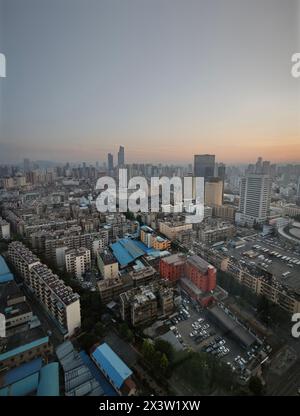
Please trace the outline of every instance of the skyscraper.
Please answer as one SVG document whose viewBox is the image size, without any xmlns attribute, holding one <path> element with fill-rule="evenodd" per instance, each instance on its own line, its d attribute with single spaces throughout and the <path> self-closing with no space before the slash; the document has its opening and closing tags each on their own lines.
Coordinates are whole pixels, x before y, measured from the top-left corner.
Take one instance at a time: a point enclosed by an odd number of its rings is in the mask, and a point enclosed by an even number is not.
<svg viewBox="0 0 300 416">
<path fill-rule="evenodd" d="M 223 181 L 221 178 L 215 177 L 217 178 L 210 178 L 205 181 L 205 205 L 212 206 L 221 206 L 223 203 Z"/>
<path fill-rule="evenodd" d="M 123 146 L 120 146 L 118 154 L 118 167 L 120 167 L 124 166 L 125 162 L 125 151 Z"/>
<path fill-rule="evenodd" d="M 206 179 L 214 176 L 215 162 L 215 155 L 203 154 L 205 155 L 194 155 L 194 176 L 199 177 L 203 177 Z"/>
<path fill-rule="evenodd" d="M 113 155 L 110 153 L 108 153 L 108 171 L 112 171 L 113 169 Z"/>
<path fill-rule="evenodd" d="M 219 163 L 218 165 L 217 172 L 217 176 L 223 180 L 223 181 L 225 180 L 226 170 L 226 165 L 222 163 Z"/>
<path fill-rule="evenodd" d="M 251 173 L 247 173 L 245 177 L 241 179 L 240 186 L 240 198 L 239 211 L 236 215 L 237 222 L 242 223 L 246 223 L 251 226 L 255 223 L 262 223 L 266 220 L 269 213 L 271 194 L 271 179 L 269 175 Z"/>
<path fill-rule="evenodd" d="M 26 172 L 24 173 L 29 172 L 31 163 L 30 164 L 30 160 L 27 158 L 25 158 L 23 162 L 24 168 L 24 172 Z"/>
</svg>

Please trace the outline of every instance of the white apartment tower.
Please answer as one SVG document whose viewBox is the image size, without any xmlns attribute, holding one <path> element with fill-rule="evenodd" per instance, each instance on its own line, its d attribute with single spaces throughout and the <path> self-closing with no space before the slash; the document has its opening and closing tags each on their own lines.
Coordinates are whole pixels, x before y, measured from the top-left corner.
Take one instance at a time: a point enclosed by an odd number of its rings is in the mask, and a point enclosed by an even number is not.
<svg viewBox="0 0 300 416">
<path fill-rule="evenodd" d="M 236 215 L 236 222 L 251 225 L 255 223 L 263 223 L 268 217 L 269 213 L 271 194 L 271 179 L 269 175 L 252 173 L 248 173 L 245 177 L 241 179 L 240 186 L 240 198 L 239 211 Z"/>
</svg>

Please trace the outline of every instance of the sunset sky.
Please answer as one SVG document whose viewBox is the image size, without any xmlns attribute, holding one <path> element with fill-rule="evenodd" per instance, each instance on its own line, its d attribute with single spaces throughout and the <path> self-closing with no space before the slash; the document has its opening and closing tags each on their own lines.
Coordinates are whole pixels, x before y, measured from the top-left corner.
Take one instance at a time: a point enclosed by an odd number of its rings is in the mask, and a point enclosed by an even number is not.
<svg viewBox="0 0 300 416">
<path fill-rule="evenodd" d="M 291 57 L 294 52 L 300 52 L 300 0 L 0 0 L 2 24 L 0 49 L 7 57 L 7 79 L 0 79 L 1 104 L 0 163 L 15 162 L 25 158 L 64 161 L 105 161 L 108 152 L 116 153 L 120 144 L 125 146 L 126 162 L 149 162 L 192 163 L 194 154 L 214 153 L 218 161 L 229 163 L 253 161 L 257 156 L 276 162 L 300 162 L 300 80 L 291 77 Z"/>
</svg>

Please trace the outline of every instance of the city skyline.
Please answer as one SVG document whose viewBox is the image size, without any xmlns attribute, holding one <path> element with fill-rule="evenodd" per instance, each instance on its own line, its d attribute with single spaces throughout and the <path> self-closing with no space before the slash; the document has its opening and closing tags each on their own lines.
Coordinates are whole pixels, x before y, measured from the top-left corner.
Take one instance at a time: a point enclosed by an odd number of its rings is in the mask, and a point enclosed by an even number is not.
<svg viewBox="0 0 300 416">
<path fill-rule="evenodd" d="M 190 163 L 193 154 L 213 153 L 226 163 L 244 163 L 260 155 L 277 163 L 299 162 L 300 147 L 299 82 L 291 76 L 291 56 L 299 47 L 298 1 L 290 0 L 288 7 L 280 1 L 263 0 L 244 3 L 235 0 L 206 2 L 154 1 L 150 3 L 142 1 L 105 2 L 92 0 L 88 8 L 79 0 L 61 2 L 56 0 L 42 3 L 30 0 L 25 4 L 14 0 L 7 2 L 1 1 L 3 21 L 1 47 L 7 58 L 7 78 L 1 80 L 2 109 L 1 120 L 0 162 L 16 162 L 25 157 L 60 161 L 105 159 L 108 152 L 117 153 L 118 143 L 122 143 L 127 150 L 126 163 L 139 162 Z"/>
</svg>

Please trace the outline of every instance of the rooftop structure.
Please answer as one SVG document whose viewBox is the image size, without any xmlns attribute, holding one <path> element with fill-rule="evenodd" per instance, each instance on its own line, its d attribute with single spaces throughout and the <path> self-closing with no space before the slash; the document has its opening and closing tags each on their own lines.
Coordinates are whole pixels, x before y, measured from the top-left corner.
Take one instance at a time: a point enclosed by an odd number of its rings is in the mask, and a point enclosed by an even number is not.
<svg viewBox="0 0 300 416">
<path fill-rule="evenodd" d="M 28 395 L 47 396 L 59 396 L 59 371 L 57 362 L 53 362 L 43 366 L 41 357 L 23 364 L 9 371 L 3 376 L 0 379 L 0 396 L 24 396 Z"/>
<path fill-rule="evenodd" d="M 118 392 L 122 393 L 126 383 L 129 381 L 133 373 L 125 363 L 121 359 L 110 347 L 107 343 L 103 343 L 94 350 L 92 354 L 92 358 L 96 364 Z M 136 390 L 134 385 L 132 390 Z"/>
<path fill-rule="evenodd" d="M 67 341 L 56 348 L 56 354 L 64 372 L 65 386 L 65 392 L 66 396 L 103 396 L 103 391 L 98 381 L 94 377 L 91 372 L 82 359 L 79 353 L 75 350 L 73 344 L 69 341 Z"/>
<path fill-rule="evenodd" d="M 3 283 L 10 281 L 12 281 L 14 278 L 7 265 L 3 257 L 1 255 L 0 258 L 0 284 Z"/>
</svg>

